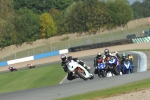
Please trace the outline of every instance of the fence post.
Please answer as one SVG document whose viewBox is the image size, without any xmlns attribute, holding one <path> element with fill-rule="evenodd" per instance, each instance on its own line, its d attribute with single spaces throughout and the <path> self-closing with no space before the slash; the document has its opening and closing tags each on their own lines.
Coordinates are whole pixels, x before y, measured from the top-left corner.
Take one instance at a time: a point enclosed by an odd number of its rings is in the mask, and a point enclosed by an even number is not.
<svg viewBox="0 0 150 100">
<path fill-rule="evenodd" d="M 15 59 L 17 59 L 17 54 L 15 52 Z"/>
</svg>

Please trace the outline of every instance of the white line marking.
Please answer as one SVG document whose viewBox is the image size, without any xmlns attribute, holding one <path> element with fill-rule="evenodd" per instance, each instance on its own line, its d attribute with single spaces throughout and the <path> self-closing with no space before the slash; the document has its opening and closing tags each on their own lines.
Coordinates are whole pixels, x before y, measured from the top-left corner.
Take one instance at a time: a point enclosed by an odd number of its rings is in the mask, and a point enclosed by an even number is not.
<svg viewBox="0 0 150 100">
<path fill-rule="evenodd" d="M 67 76 L 65 76 L 65 78 L 58 84 L 63 84 L 61 83 L 65 80 Z"/>
</svg>

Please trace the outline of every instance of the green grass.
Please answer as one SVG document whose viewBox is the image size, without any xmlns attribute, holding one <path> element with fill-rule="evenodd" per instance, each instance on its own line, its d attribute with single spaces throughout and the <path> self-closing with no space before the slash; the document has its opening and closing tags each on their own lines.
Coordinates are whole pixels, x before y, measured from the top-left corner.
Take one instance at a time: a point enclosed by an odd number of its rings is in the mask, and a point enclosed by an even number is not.
<svg viewBox="0 0 150 100">
<path fill-rule="evenodd" d="M 62 69 L 60 65 L 56 64 L 57 65 L 48 66 L 37 68 L 30 69 L 26 70 L 14 71 L 16 72 L 2 73 L 0 75 L 0 93 L 11 92 L 20 90 L 24 90 L 28 89 L 41 87 L 55 85 L 60 83 L 63 78 L 64 78 L 66 74 Z"/>
<path fill-rule="evenodd" d="M 95 98 L 106 98 L 112 96 L 116 96 L 116 95 L 128 93 L 141 90 L 150 88 L 150 83 L 149 85 L 150 81 L 150 78 L 147 79 L 138 81 L 123 85 L 122 85 L 115 87 L 102 90 L 95 91 L 82 94 L 78 95 L 76 95 L 64 98 L 58 99 L 59 100 L 91 100 Z"/>
</svg>

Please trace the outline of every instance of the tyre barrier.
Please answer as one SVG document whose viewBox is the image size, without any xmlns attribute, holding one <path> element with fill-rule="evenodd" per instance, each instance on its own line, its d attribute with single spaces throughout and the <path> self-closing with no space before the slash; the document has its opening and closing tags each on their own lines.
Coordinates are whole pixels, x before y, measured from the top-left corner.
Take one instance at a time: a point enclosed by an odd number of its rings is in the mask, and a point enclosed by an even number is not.
<svg viewBox="0 0 150 100">
<path fill-rule="evenodd" d="M 118 40 L 106 42 L 101 43 L 97 43 L 86 45 L 79 46 L 75 47 L 72 47 L 68 49 L 69 51 L 70 52 L 74 52 L 86 50 L 98 48 L 101 48 L 110 46 L 121 45 L 134 43 L 132 41 L 132 39 L 124 39 L 122 40 Z"/>
</svg>

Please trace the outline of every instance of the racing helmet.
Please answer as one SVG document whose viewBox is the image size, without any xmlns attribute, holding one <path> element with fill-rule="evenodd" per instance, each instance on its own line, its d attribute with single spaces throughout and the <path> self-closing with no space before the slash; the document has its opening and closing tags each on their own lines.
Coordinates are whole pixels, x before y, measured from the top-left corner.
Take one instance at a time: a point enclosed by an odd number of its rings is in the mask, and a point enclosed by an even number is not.
<svg viewBox="0 0 150 100">
<path fill-rule="evenodd" d="M 123 53 L 122 56 L 125 57 L 127 56 L 126 53 Z"/>
<path fill-rule="evenodd" d="M 67 59 L 67 58 L 66 54 L 61 54 L 61 59 L 64 63 Z"/>
<path fill-rule="evenodd" d="M 100 52 L 97 53 L 97 58 L 101 58 L 102 57 L 102 53 Z"/>
<path fill-rule="evenodd" d="M 104 52 L 105 55 L 109 55 L 109 50 L 107 49 L 105 49 Z"/>
<path fill-rule="evenodd" d="M 128 56 L 131 56 L 131 53 L 128 53 Z"/>
</svg>

